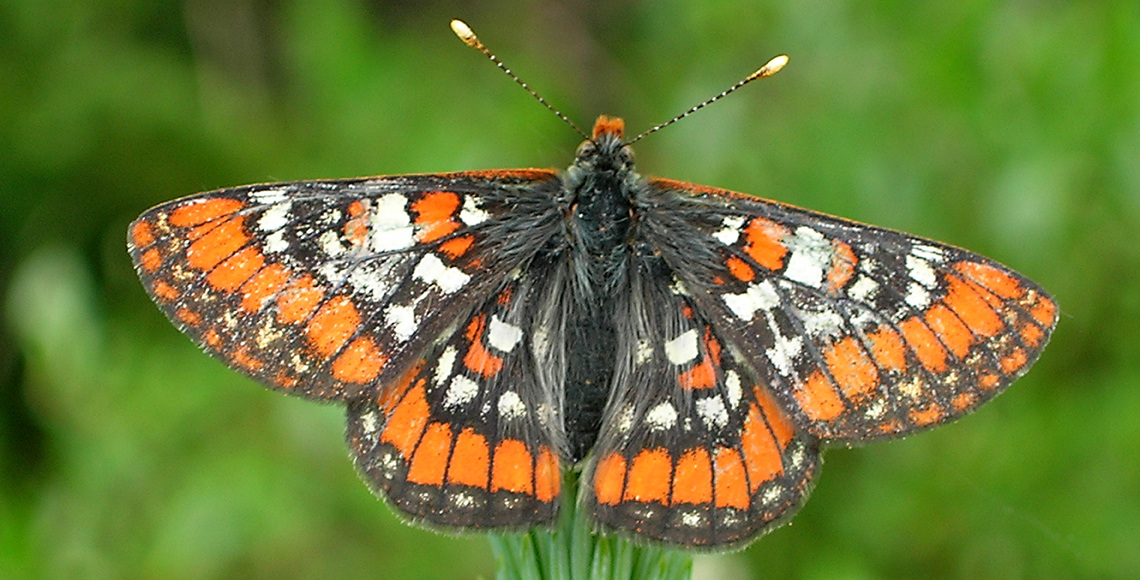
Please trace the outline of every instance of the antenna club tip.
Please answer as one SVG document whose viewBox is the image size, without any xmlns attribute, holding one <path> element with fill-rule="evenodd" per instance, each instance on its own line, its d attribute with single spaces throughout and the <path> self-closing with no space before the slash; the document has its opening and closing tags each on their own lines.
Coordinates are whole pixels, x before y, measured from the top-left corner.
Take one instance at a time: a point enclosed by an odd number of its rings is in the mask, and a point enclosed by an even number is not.
<svg viewBox="0 0 1140 580">
<path fill-rule="evenodd" d="M 467 24 L 462 21 L 454 18 L 450 23 L 450 26 L 453 32 L 466 44 L 472 47 L 477 47 L 481 44 L 477 37 Z"/>
<path fill-rule="evenodd" d="M 750 79 L 764 78 L 772 75 L 780 71 L 787 63 L 789 59 L 787 55 L 780 55 L 771 59 L 763 66 L 751 75 Z"/>
</svg>

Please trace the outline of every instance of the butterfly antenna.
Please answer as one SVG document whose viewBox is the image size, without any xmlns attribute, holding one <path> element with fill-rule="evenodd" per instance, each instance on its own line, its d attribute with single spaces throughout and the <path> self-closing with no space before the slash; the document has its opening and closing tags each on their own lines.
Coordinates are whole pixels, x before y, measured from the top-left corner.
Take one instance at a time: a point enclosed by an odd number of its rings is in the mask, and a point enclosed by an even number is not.
<svg viewBox="0 0 1140 580">
<path fill-rule="evenodd" d="M 514 73 L 508 68 L 481 42 L 467 24 L 460 20 L 454 18 L 450 24 L 452 31 L 467 45 L 481 52 L 487 57 L 500 69 L 545 107 L 566 123 L 575 131 L 586 139 L 591 137 L 583 131 L 565 115 L 551 105 L 541 96 L 532 89 Z"/>
<path fill-rule="evenodd" d="M 647 136 L 664 128 L 688 116 L 739 89 L 752 81 L 773 75 L 785 66 L 788 61 L 787 55 L 781 55 L 771 59 L 762 67 L 724 91 L 703 102 L 692 107 L 679 115 L 640 134 L 625 144 L 631 145 Z"/>
</svg>

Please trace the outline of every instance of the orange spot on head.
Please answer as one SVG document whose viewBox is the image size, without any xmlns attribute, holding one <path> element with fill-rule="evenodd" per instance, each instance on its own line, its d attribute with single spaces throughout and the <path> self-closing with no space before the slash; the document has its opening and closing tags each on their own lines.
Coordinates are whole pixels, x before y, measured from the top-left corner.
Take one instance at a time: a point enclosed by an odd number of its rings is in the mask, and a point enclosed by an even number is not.
<svg viewBox="0 0 1140 580">
<path fill-rule="evenodd" d="M 934 333 L 916 316 L 912 316 L 898 325 L 907 343 L 915 353 L 921 364 L 930 371 L 936 373 L 941 373 L 947 371 L 947 353 Z"/>
<path fill-rule="evenodd" d="M 937 303 L 930 307 L 925 314 L 925 319 L 930 328 L 942 341 L 954 356 L 961 360 L 965 357 L 974 341 L 974 337 L 970 330 L 956 314 L 943 304 Z"/>
<path fill-rule="evenodd" d="M 559 461 L 556 454 L 548 446 L 541 446 L 535 468 L 535 493 L 538 500 L 544 502 L 551 502 L 560 494 L 561 474 Z"/>
<path fill-rule="evenodd" d="M 672 475 L 672 462 L 668 452 L 665 448 L 644 449 L 634 458 L 629 469 L 627 484 L 624 495 L 624 500 L 628 501 L 649 502 L 659 502 L 668 506 L 668 497 Z"/>
<path fill-rule="evenodd" d="M 461 204 L 459 195 L 453 192 L 441 191 L 428 192 L 411 204 L 412 211 L 416 214 L 415 223 L 419 228 L 418 239 L 422 242 L 430 242 L 443 237 L 459 228 L 460 224 L 452 219 L 452 217 Z"/>
<path fill-rule="evenodd" d="M 306 328 L 306 332 L 309 343 L 320 357 L 328 358 L 338 351 L 358 329 L 361 321 L 359 313 L 351 300 L 344 296 L 334 296 L 325 302 L 310 319 Z"/>
<path fill-rule="evenodd" d="M 262 361 L 252 356 L 248 351 L 246 347 L 242 346 L 237 348 L 230 356 L 230 361 L 234 366 L 251 371 L 256 371 L 261 369 L 265 365 Z"/>
<path fill-rule="evenodd" d="M 201 316 L 196 312 L 184 307 L 177 309 L 176 318 L 180 321 L 191 326 L 198 326 L 202 321 Z"/>
<path fill-rule="evenodd" d="M 450 259 L 454 260 L 466 254 L 470 249 L 474 243 L 474 237 L 470 235 L 466 235 L 453 238 L 442 243 L 438 246 L 438 250 Z"/>
<path fill-rule="evenodd" d="M 306 274 L 291 282 L 277 297 L 277 318 L 280 323 L 285 324 L 299 323 L 307 319 L 319 305 L 324 296 L 324 291 L 313 284 L 312 275 Z"/>
<path fill-rule="evenodd" d="M 365 384 L 372 382 L 378 377 L 387 359 L 381 353 L 372 339 L 367 337 L 358 337 L 350 343 L 332 363 L 331 370 L 335 379 L 346 383 Z"/>
<path fill-rule="evenodd" d="M 1014 373 L 1022 368 L 1028 361 L 1026 353 L 1024 349 L 1017 347 L 1008 354 L 1000 359 L 999 366 L 1002 372 L 1008 375 Z"/>
<path fill-rule="evenodd" d="M 210 285 L 219 290 L 228 293 L 236 290 L 264 266 L 264 255 L 255 247 L 247 246 L 223 261 L 206 275 L 206 280 Z"/>
<path fill-rule="evenodd" d="M 993 266 L 981 263 L 971 262 L 958 262 L 953 267 L 972 281 L 986 288 L 1000 297 L 1007 299 L 1020 298 L 1025 292 L 1025 288 L 1011 275 Z"/>
<path fill-rule="evenodd" d="M 991 337 L 1001 331 L 1004 326 L 999 316 L 980 293 L 973 286 L 956 276 L 950 275 L 946 277 L 947 287 L 947 294 L 943 301 L 962 321 L 973 332 L 984 337 Z"/>
<path fill-rule="evenodd" d="M 490 451 L 485 437 L 474 432 L 473 428 L 467 427 L 457 436 L 447 473 L 448 483 L 466 485 L 486 490 L 490 477 Z"/>
<path fill-rule="evenodd" d="M 775 437 L 780 449 L 785 448 L 794 436 L 795 430 L 791 421 L 781 410 L 768 390 L 757 384 L 753 389 L 753 394 L 760 406 L 762 417 Z"/>
<path fill-rule="evenodd" d="M 750 502 L 747 477 L 743 461 L 740 454 L 736 449 L 721 447 L 716 450 L 715 457 L 715 507 L 720 508 L 729 507 L 744 510 L 748 509 Z"/>
<path fill-rule="evenodd" d="M 197 226 L 216 219 L 230 215 L 244 207 L 244 203 L 236 199 L 216 198 L 214 199 L 201 199 L 192 201 L 175 209 L 170 214 L 168 220 L 171 225 L 178 227 L 190 227 Z"/>
<path fill-rule="evenodd" d="M 425 396 L 424 381 L 420 380 L 395 406 L 385 424 L 380 438 L 380 442 L 392 444 L 407 461 L 427 424 L 429 415 L 429 409 Z"/>
<path fill-rule="evenodd" d="M 431 423 L 424 432 L 422 438 L 416 447 L 408 469 L 407 478 L 408 482 L 434 486 L 442 486 L 451 448 L 451 428 L 445 423 Z"/>
<path fill-rule="evenodd" d="M 152 227 L 147 221 L 137 221 L 130 227 L 130 236 L 131 242 L 135 249 L 140 249 L 149 246 L 154 243 L 155 239 Z"/>
<path fill-rule="evenodd" d="M 1030 311 L 1031 316 L 1043 326 L 1050 329 L 1055 323 L 1057 313 L 1056 304 L 1048 298 L 1038 295 L 1037 300 Z"/>
<path fill-rule="evenodd" d="M 871 359 L 855 339 L 849 335 L 824 349 L 824 356 L 828 370 L 842 391 L 845 397 L 850 400 L 856 400 L 863 399 L 872 394 L 879 384 L 879 376 L 878 371 Z"/>
<path fill-rule="evenodd" d="M 880 325 L 876 330 L 867 333 L 866 337 L 870 343 L 872 357 L 879 366 L 888 371 L 903 371 L 906 366 L 906 357 L 905 344 L 899 334 L 892 327 L 885 325 Z"/>
<path fill-rule="evenodd" d="M 202 271 L 210 270 L 232 255 L 248 243 L 250 239 L 244 228 L 244 215 L 227 220 L 213 228 L 197 239 L 187 248 L 186 257 L 189 266 Z"/>
<path fill-rule="evenodd" d="M 858 261 L 851 247 L 847 244 L 836 239 L 833 243 L 833 252 L 832 262 L 826 277 L 828 288 L 833 291 L 837 291 L 846 285 L 854 275 L 855 267 Z"/>
<path fill-rule="evenodd" d="M 624 120 L 620 118 L 604 115 L 600 115 L 597 119 L 593 128 L 593 138 L 596 139 L 605 134 L 613 135 L 619 139 L 623 138 L 624 134 Z"/>
<path fill-rule="evenodd" d="M 912 422 L 919 426 L 928 426 L 938 421 L 944 417 L 944 410 L 938 405 L 933 403 L 923 409 L 913 409 L 909 412 L 909 416 Z"/>
<path fill-rule="evenodd" d="M 702 447 L 697 447 L 686 450 L 677 461 L 673 476 L 672 503 L 707 504 L 713 502 L 713 483 L 712 464 L 708 451 Z"/>
<path fill-rule="evenodd" d="M 803 410 L 811 421 L 832 421 L 844 412 L 844 405 L 831 381 L 820 371 L 816 370 L 805 380 L 792 391 Z"/>
<path fill-rule="evenodd" d="M 490 354 L 483 342 L 483 337 L 486 326 L 486 314 L 480 313 L 474 317 L 468 326 L 465 335 L 469 342 L 469 347 L 464 359 L 464 364 L 468 370 L 480 374 L 484 377 L 490 377 L 495 375 L 502 369 L 503 359 Z"/>
<path fill-rule="evenodd" d="M 749 282 L 755 279 L 755 271 L 743 260 L 735 256 L 731 256 L 726 260 L 726 264 L 731 274 L 739 280 Z"/>
<path fill-rule="evenodd" d="M 533 468 L 533 458 L 523 441 L 516 439 L 504 439 L 495 447 L 491 481 L 491 492 L 504 491 L 527 494 L 533 494 L 532 480 Z"/>
<path fill-rule="evenodd" d="M 156 280 L 153 285 L 152 291 L 154 296 L 164 302 L 174 302 L 179 296 L 178 291 L 162 280 Z"/>
<path fill-rule="evenodd" d="M 595 468 L 593 480 L 593 491 L 599 504 L 608 505 L 616 505 L 621 501 L 626 469 L 626 460 L 620 453 L 611 452 L 600 460 Z"/>
<path fill-rule="evenodd" d="M 242 286 L 241 291 L 242 296 L 241 307 L 248 312 L 257 312 L 266 304 L 268 300 L 284 287 L 289 275 L 289 271 L 279 264 L 274 263 L 261 268 L 251 279 Z"/>
<path fill-rule="evenodd" d="M 150 248 L 141 255 L 139 262 L 143 269 L 149 273 L 155 272 L 161 264 L 161 256 L 157 248 Z"/>
<path fill-rule="evenodd" d="M 784 267 L 784 258 L 788 252 L 787 246 L 783 245 L 782 240 L 791 234 L 788 229 L 766 218 L 756 217 L 748 225 L 744 231 L 747 242 L 744 249 L 746 253 L 760 265 L 766 269 L 774 271 Z"/>
<path fill-rule="evenodd" d="M 758 407 L 752 403 L 743 425 L 741 440 L 744 461 L 747 471 L 750 487 L 749 491 L 754 494 L 762 484 L 775 478 L 784 471 L 779 449 Z"/>
</svg>

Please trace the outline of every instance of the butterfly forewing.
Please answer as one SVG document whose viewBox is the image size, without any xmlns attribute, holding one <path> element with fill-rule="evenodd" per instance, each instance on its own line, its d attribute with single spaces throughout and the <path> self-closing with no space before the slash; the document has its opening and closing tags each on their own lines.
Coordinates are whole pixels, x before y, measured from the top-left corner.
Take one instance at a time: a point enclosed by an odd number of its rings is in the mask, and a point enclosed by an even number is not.
<svg viewBox="0 0 1140 580">
<path fill-rule="evenodd" d="M 672 211 L 660 220 L 685 221 L 681 226 L 690 237 L 702 231 L 701 253 L 718 252 L 720 269 L 703 279 L 689 275 L 700 255 L 687 248 L 662 254 L 693 294 L 696 306 L 765 374 L 783 408 L 817 437 L 831 441 L 855 442 L 912 432 L 957 418 L 993 397 L 1026 371 L 1042 350 L 1056 322 L 1057 310 L 1051 298 L 1035 284 L 996 262 L 948 245 L 731 192 L 665 180 L 652 180 L 653 190 L 670 201 Z M 654 220 L 650 210 L 642 220 Z"/>
<path fill-rule="evenodd" d="M 542 188 L 536 184 L 555 181 L 554 172 L 522 170 L 495 174 L 480 172 L 261 185 L 204 193 L 152 208 L 131 225 L 130 249 L 143 284 L 166 315 L 205 350 L 268 386 L 319 399 L 353 399 L 396 377 L 442 333 L 453 330 L 457 316 L 471 310 L 498 287 L 525 254 L 510 246 L 520 236 L 502 237 L 502 221 L 518 192 Z"/>
</svg>

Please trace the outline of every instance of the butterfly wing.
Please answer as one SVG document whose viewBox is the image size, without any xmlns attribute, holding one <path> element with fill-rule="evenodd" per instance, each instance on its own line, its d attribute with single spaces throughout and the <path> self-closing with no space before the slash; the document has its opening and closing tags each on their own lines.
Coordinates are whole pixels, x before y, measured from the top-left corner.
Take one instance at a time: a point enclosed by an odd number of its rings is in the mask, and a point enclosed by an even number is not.
<svg viewBox="0 0 1140 580">
<path fill-rule="evenodd" d="M 413 521 L 448 527 L 520 527 L 550 521 L 557 512 L 561 434 L 549 372 L 542 368 L 522 335 L 534 316 L 529 306 L 559 293 L 553 280 L 540 284 L 519 274 L 562 224 L 556 202 L 561 183 L 553 171 L 519 170 L 270 184 L 208 192 L 161 205 L 143 214 L 130 228 L 129 249 L 146 290 L 169 318 L 206 351 L 269 387 L 312 398 L 345 401 L 348 406 L 348 441 L 358 467 L 373 488 Z"/>
<path fill-rule="evenodd" d="M 614 390 L 603 417 L 603 426 L 586 474 L 585 507 L 601 525 L 682 547 L 727 547 L 741 544 L 774 527 L 795 512 L 808 495 L 820 463 L 817 439 L 797 428 L 773 397 L 771 389 L 735 348 L 723 338 L 680 289 L 660 258 L 650 252 L 631 258 L 627 287 L 618 292 L 619 354 Z"/>
<path fill-rule="evenodd" d="M 550 229 L 557 178 L 552 171 L 527 170 L 510 172 L 477 172 L 258 185 L 204 193 L 160 205 L 146 212 L 130 226 L 129 249 L 144 287 L 170 320 L 207 352 L 271 388 L 318 399 L 354 399 L 398 378 L 439 337 L 455 331 L 457 318 L 473 309 L 504 284 L 507 274 L 543 244 L 542 235 Z M 532 223 L 511 212 L 520 199 L 535 205 Z M 511 213 L 510 226 L 501 218 Z"/>
<path fill-rule="evenodd" d="M 992 260 L 945 244 L 731 192 L 657 178 L 643 193 L 642 237 L 659 251 L 692 299 L 695 307 L 763 375 L 783 410 L 815 436 L 830 442 L 855 443 L 913 432 L 958 418 L 997 395 L 1030 367 L 1045 346 L 1058 318 L 1055 302 L 1038 285 Z"/>
<path fill-rule="evenodd" d="M 541 307 L 562 295 L 560 280 L 541 278 L 531 269 L 484 304 L 459 325 L 460 331 L 433 346 L 393 388 L 384 389 L 377 398 L 365 398 L 349 403 L 348 442 L 359 471 L 372 487 L 412 520 L 455 529 L 519 528 L 551 522 L 557 516 L 561 477 L 559 458 L 565 439 L 558 416 L 558 401 L 542 370 L 550 361 L 539 337 L 537 345 L 533 329 L 540 326 Z"/>
</svg>

